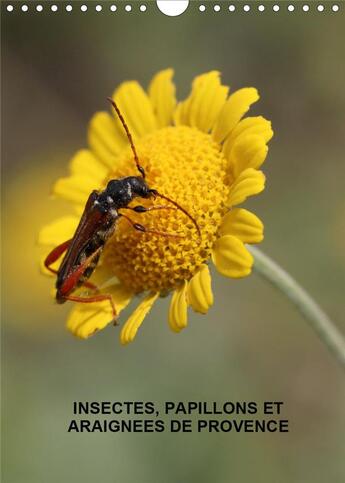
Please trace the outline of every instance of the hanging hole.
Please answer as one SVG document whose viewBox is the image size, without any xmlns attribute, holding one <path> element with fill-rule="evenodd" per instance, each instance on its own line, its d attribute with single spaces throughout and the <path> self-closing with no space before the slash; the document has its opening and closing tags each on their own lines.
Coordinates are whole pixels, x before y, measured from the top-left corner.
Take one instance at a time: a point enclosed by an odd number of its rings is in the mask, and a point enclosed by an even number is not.
<svg viewBox="0 0 345 483">
<path fill-rule="evenodd" d="M 189 0 L 157 0 L 157 5 L 159 10 L 164 14 L 168 16 L 178 16 L 185 12 L 188 7 L 189 3 Z"/>
</svg>

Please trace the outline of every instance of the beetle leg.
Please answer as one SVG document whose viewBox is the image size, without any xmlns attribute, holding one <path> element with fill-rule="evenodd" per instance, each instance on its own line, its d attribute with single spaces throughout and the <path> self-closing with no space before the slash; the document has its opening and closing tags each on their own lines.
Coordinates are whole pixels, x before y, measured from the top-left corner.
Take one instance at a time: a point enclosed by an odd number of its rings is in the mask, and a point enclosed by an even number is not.
<svg viewBox="0 0 345 483">
<path fill-rule="evenodd" d="M 93 261 L 99 254 L 103 247 L 100 247 L 80 265 L 73 271 L 68 275 L 61 286 L 59 290 L 61 296 L 65 298 L 65 296 L 69 294 L 76 286 L 86 269 L 91 265 Z M 89 283 L 91 282 L 86 282 Z"/>
<path fill-rule="evenodd" d="M 85 286 L 85 287 L 95 291 L 98 292 L 99 292 L 99 288 L 96 285 L 91 282 L 87 281 L 85 281 L 84 283 L 83 281 L 83 286 Z"/>
<path fill-rule="evenodd" d="M 94 259 L 98 255 L 102 248 L 99 248 L 89 257 L 73 272 L 66 279 L 62 286 L 61 285 L 59 296 L 63 299 L 83 303 L 88 303 L 97 302 L 101 301 L 108 300 L 111 306 L 113 317 L 116 318 L 117 313 L 115 307 L 111 294 L 98 294 L 84 297 L 73 295 L 69 295 L 69 293 L 77 284 L 84 272 Z M 90 282 L 86 281 L 82 285 L 95 290 L 98 290 L 97 286 Z"/>
<path fill-rule="evenodd" d="M 51 272 L 54 274 L 58 274 L 58 270 L 56 270 L 50 267 L 50 265 L 54 263 L 68 248 L 72 240 L 69 240 L 54 248 L 47 257 L 44 262 L 44 266 Z M 98 287 L 94 284 L 88 281 L 86 281 L 82 284 L 86 287 L 96 291 L 99 291 Z"/>
<path fill-rule="evenodd" d="M 73 239 L 70 239 L 61 244 L 56 247 L 49 253 L 44 262 L 44 266 L 51 272 L 54 274 L 58 274 L 58 271 L 52 268 L 51 267 L 52 264 L 59 259 L 62 254 L 67 250 L 72 240 Z"/>
<path fill-rule="evenodd" d="M 137 223 L 133 222 L 133 220 L 125 215 L 124 216 L 121 212 L 119 215 L 124 218 L 132 225 L 134 229 L 141 232 L 154 234 L 156 235 L 174 238 L 185 238 L 185 236 L 172 233 L 165 232 L 146 228 L 144 225 Z"/>
<path fill-rule="evenodd" d="M 114 319 L 117 317 L 117 313 L 115 307 L 112 297 L 110 294 L 98 294 L 100 295 L 96 295 L 88 297 L 84 297 L 71 295 L 63 296 L 64 299 L 67 300 L 76 302 L 81 303 L 91 303 L 103 301 L 108 300 L 111 306 L 112 310 L 113 317 Z"/>
<path fill-rule="evenodd" d="M 125 207 L 120 209 L 128 209 L 134 211 L 138 213 L 144 213 L 150 211 L 164 209 L 177 210 L 177 208 L 173 206 L 165 205 L 160 205 L 156 206 L 146 207 L 142 205 L 136 205 L 138 206 L 130 207 Z"/>
</svg>

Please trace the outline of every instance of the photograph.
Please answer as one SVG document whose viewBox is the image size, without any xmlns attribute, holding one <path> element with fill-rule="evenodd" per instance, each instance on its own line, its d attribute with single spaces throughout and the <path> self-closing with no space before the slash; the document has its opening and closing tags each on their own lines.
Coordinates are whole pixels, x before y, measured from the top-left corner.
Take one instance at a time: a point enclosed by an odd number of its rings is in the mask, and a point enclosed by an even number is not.
<svg viewBox="0 0 345 483">
<path fill-rule="evenodd" d="M 119 483 L 230 483 L 343 483 L 345 479 L 345 303 L 345 193 L 344 184 L 345 66 L 343 48 L 345 41 L 345 1 L 116 0 L 112 1 L 7 1 L 1 2 L 1 87 L 2 233 L 1 390 L 2 425 L 1 478 L 2 483 Z"/>
</svg>

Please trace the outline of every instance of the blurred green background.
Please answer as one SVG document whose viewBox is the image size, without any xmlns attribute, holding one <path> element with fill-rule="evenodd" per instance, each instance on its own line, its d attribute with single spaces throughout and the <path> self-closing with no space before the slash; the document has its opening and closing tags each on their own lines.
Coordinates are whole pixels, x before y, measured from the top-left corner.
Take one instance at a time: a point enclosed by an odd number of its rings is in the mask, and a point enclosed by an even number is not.
<svg viewBox="0 0 345 483">
<path fill-rule="evenodd" d="M 268 181 L 264 194 L 248 203 L 266 224 L 263 249 L 292 273 L 306 287 L 343 330 L 345 266 L 344 131 L 345 122 L 344 3 L 339 13 L 333 14 L 327 1 L 325 12 L 302 12 L 298 2 L 294 13 L 287 13 L 287 3 L 280 2 L 281 12 L 227 12 L 228 2 L 220 2 L 222 13 L 212 12 L 212 3 L 203 2 L 208 8 L 202 15 L 194 1 L 180 18 L 169 18 L 160 13 L 153 2 L 145 2 L 148 11 L 139 14 L 139 3 L 131 1 L 132 12 L 124 13 L 124 2 L 117 2 L 118 12 L 109 12 L 109 2 L 103 2 L 103 12 L 94 12 L 96 2 L 87 2 L 89 9 L 85 14 L 80 11 L 81 2 L 72 2 L 72 13 L 62 11 L 63 2 L 56 14 L 48 11 L 35 12 L 30 1 L 28 13 L 20 13 L 16 1 L 13 13 L 6 13 L 2 4 L 2 120 L 3 320 L 2 333 L 3 483 L 118 482 L 283 482 L 343 482 L 345 478 L 344 448 L 345 444 L 344 381 L 341 370 L 321 342 L 289 303 L 256 275 L 241 281 L 231 281 L 214 274 L 215 305 L 206 317 L 190 314 L 189 327 L 179 335 L 172 334 L 167 325 L 168 300 L 158 302 L 132 345 L 123 349 L 118 342 L 118 329 L 111 327 L 85 342 L 73 338 L 64 327 L 68 306 L 56 306 L 50 297 L 52 281 L 41 276 L 38 268 L 39 250 L 35 244 L 40 227 L 68 210 L 67 204 L 49 198 L 51 185 L 58 176 L 65 175 L 71 154 L 86 144 L 86 126 L 93 113 L 106 107 L 106 98 L 122 80 L 136 79 L 146 86 L 156 70 L 173 66 L 180 100 L 188 93 L 193 76 L 217 68 L 233 90 L 245 86 L 256 86 L 262 98 L 251 112 L 272 119 L 275 134 L 264 170 Z M 154 400 L 243 401 L 284 400 L 283 417 L 290 420 L 289 434 L 67 434 L 67 427 L 72 415 L 72 402 L 80 400 Z M 273 3 L 264 2 L 269 10 Z"/>
</svg>

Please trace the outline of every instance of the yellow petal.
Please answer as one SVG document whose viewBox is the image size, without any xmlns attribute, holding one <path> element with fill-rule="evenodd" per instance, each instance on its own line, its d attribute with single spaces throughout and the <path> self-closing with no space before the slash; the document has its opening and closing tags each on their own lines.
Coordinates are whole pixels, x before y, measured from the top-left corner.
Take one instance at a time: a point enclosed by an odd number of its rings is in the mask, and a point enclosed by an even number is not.
<svg viewBox="0 0 345 483">
<path fill-rule="evenodd" d="M 213 296 L 211 284 L 211 278 L 208 266 L 205 264 L 203 264 L 197 273 L 191 279 L 188 284 L 188 295 L 187 293 L 188 302 L 196 312 L 199 312 L 205 314 L 213 303 Z"/>
<path fill-rule="evenodd" d="M 254 88 L 242 88 L 231 95 L 224 105 L 220 113 L 213 131 L 213 137 L 216 142 L 222 142 L 233 129 L 243 116 L 249 109 L 251 105 L 259 99 L 258 91 Z"/>
<path fill-rule="evenodd" d="M 229 193 L 227 203 L 229 207 L 233 207 L 245 201 L 247 197 L 257 194 L 264 190 L 265 182 L 265 177 L 263 173 L 252 168 L 248 168 L 242 172 L 234 182 L 231 187 Z"/>
<path fill-rule="evenodd" d="M 109 168 L 113 168 L 117 154 L 126 146 L 126 140 L 123 134 L 123 128 L 119 128 L 111 115 L 107 112 L 97 112 L 92 118 L 89 124 L 88 133 L 88 142 L 93 152 L 102 163 Z"/>
<path fill-rule="evenodd" d="M 92 190 L 100 188 L 96 180 L 94 180 L 87 175 L 83 173 L 73 174 L 70 176 L 62 178 L 59 178 L 53 187 L 53 193 L 58 196 L 69 201 L 71 201 L 79 205 L 85 205 L 86 202 Z"/>
<path fill-rule="evenodd" d="M 104 302 L 87 303 L 83 304 L 79 303 L 75 305 L 69 315 L 67 322 L 67 328 L 76 336 L 80 338 L 85 339 L 107 326 L 113 319 L 112 313 L 109 302 L 103 301 Z"/>
<path fill-rule="evenodd" d="M 152 105 L 148 96 L 137 81 L 129 81 L 121 84 L 114 94 L 113 97 L 119 108 L 130 131 L 134 139 L 139 138 L 153 131 L 157 128 L 157 122 L 154 114 Z M 124 134 L 124 130 L 116 114 L 114 114 L 116 122 Z"/>
<path fill-rule="evenodd" d="M 146 316 L 159 296 L 159 293 L 152 293 L 145 298 L 139 305 L 128 319 L 123 327 L 121 331 L 120 338 L 121 344 L 125 345 L 133 341 L 135 337 L 137 332 Z"/>
<path fill-rule="evenodd" d="M 195 78 L 192 85 L 192 91 L 189 97 L 180 104 L 176 112 L 175 119 L 176 125 L 185 124 L 195 127 L 204 132 L 208 132 L 212 129 L 219 114 L 225 103 L 228 94 L 229 88 L 220 84 L 220 73 L 216 71 L 212 71 Z"/>
<path fill-rule="evenodd" d="M 109 301 L 107 301 L 88 303 L 75 303 L 75 304 L 67 320 L 67 328 L 76 336 L 84 339 L 89 337 L 99 330 L 104 328 L 113 321 L 113 316 L 111 307 Z M 112 295 L 116 310 L 118 315 L 128 305 L 133 295 L 121 285 L 118 284 L 110 288 L 106 291 Z"/>
<path fill-rule="evenodd" d="M 189 97 L 184 101 L 177 104 L 175 111 L 173 115 L 174 124 L 177 126 L 184 125 L 190 125 L 189 116 L 190 112 L 191 98 Z"/>
<path fill-rule="evenodd" d="M 245 243 L 260 243 L 263 239 L 263 224 L 257 216 L 250 212 L 244 209 L 235 208 L 226 214 L 223 219 L 219 231 L 221 235 L 233 235 Z"/>
<path fill-rule="evenodd" d="M 241 120 L 235 127 L 227 138 L 224 144 L 223 148 L 223 152 L 225 157 L 229 158 L 231 150 L 235 142 L 237 142 L 242 136 L 253 135 L 257 135 L 261 137 L 267 145 L 273 135 L 273 131 L 271 127 L 271 122 L 267 120 L 261 116 L 256 117 L 247 117 Z"/>
<path fill-rule="evenodd" d="M 187 292 L 187 283 L 185 280 L 182 285 L 174 291 L 170 305 L 169 312 L 169 325 L 171 329 L 175 332 L 179 332 L 187 326 L 187 300 L 186 296 Z"/>
<path fill-rule="evenodd" d="M 218 239 L 215 244 L 212 251 L 212 260 L 218 271 L 223 275 L 233 278 L 239 278 L 244 277 L 250 274 L 253 263 L 253 257 L 245 247 L 242 241 L 235 237 L 230 235 L 223 236 Z"/>
<path fill-rule="evenodd" d="M 101 185 L 108 173 L 108 169 L 95 157 L 93 153 L 89 150 L 84 149 L 77 152 L 70 162 L 70 169 L 72 174 L 77 175 L 80 173 L 87 175 L 92 181 L 96 181 Z"/>
<path fill-rule="evenodd" d="M 229 167 L 235 178 L 237 178 L 241 172 L 248 168 L 259 168 L 263 163 L 267 155 L 268 149 L 263 138 L 257 135 L 248 135 L 246 136 L 241 136 L 232 148 L 229 159 Z"/>
<path fill-rule="evenodd" d="M 176 89 L 172 80 L 174 72 L 173 69 L 167 69 L 157 73 L 152 79 L 148 90 L 150 99 L 157 121 L 158 127 L 164 127 L 171 124 L 173 114 L 176 104 L 176 99 L 175 95 Z"/>
<path fill-rule="evenodd" d="M 75 216 L 64 216 L 44 226 L 39 233 L 38 240 L 39 245 L 56 246 L 72 238 L 75 231 L 80 220 Z"/>
</svg>

